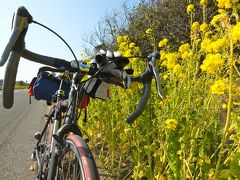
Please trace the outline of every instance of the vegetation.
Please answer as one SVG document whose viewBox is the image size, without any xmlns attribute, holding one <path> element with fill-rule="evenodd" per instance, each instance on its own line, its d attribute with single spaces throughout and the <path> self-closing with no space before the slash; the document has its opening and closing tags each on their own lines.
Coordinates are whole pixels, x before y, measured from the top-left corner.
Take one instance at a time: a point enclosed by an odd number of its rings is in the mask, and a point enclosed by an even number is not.
<svg viewBox="0 0 240 180">
<path fill-rule="evenodd" d="M 129 90 L 112 87 L 111 98 L 108 102 L 98 100 L 90 101 L 88 122 L 86 125 L 99 159 L 110 173 L 122 179 L 240 179 L 240 136 L 239 132 L 240 124 L 240 87 L 239 56 L 240 26 L 239 15 L 240 3 L 236 0 L 220 0 L 212 1 L 208 0 L 194 1 L 194 4 L 186 0 L 181 1 L 171 0 L 166 1 L 156 0 L 149 0 L 149 3 L 143 2 L 130 11 L 125 7 L 126 16 L 128 22 L 122 26 L 112 26 L 112 41 L 102 41 L 101 47 L 105 46 L 112 49 L 117 47 L 119 52 L 126 56 L 134 56 L 143 55 L 147 52 L 154 50 L 160 51 L 161 57 L 158 64 L 164 99 L 159 98 L 153 81 L 152 95 L 145 111 L 131 126 L 123 121 L 134 109 L 141 95 L 142 87 L 134 83 Z M 131 66 L 135 71 L 135 75 L 140 73 L 144 68 L 144 61 L 139 58 L 131 58 Z M 112 48 L 107 46 L 113 42 Z"/>
<path fill-rule="evenodd" d="M 15 89 L 27 89 L 29 87 L 27 86 L 15 86 Z M 2 87 L 0 85 L 0 90 L 2 90 Z"/>
<path fill-rule="evenodd" d="M 29 85 L 29 84 L 23 81 L 16 81 L 15 85 L 15 89 L 27 89 Z M 0 80 L 0 90 L 2 90 L 2 88 L 3 80 Z"/>
</svg>

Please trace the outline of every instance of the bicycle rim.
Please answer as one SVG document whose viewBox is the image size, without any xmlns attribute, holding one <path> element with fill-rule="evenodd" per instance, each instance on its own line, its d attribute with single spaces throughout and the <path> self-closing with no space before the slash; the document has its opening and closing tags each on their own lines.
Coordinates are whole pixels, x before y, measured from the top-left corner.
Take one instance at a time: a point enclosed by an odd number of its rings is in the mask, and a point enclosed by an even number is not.
<svg viewBox="0 0 240 180">
<path fill-rule="evenodd" d="M 71 135 L 67 138 L 66 142 L 66 146 L 61 154 L 58 159 L 57 169 L 56 176 L 55 180 L 88 180 L 99 179 L 97 169 L 92 155 L 91 152 L 86 144 L 81 138 L 80 136 L 75 135 Z"/>
</svg>

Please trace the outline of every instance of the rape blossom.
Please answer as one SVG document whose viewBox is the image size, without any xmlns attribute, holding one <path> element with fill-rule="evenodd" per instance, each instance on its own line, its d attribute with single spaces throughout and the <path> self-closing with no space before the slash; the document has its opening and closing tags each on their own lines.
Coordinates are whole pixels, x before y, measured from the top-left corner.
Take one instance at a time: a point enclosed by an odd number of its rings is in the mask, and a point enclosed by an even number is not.
<svg viewBox="0 0 240 180">
<path fill-rule="evenodd" d="M 117 43 L 119 44 L 123 42 L 124 40 L 123 41 L 123 36 L 118 36 L 117 39 Z"/>
<path fill-rule="evenodd" d="M 189 52 L 190 48 L 190 47 L 189 43 L 186 43 L 180 46 L 178 51 L 179 51 L 180 53 Z"/>
<path fill-rule="evenodd" d="M 202 5 L 207 4 L 208 0 L 200 0 L 200 4 Z"/>
<path fill-rule="evenodd" d="M 220 8 L 224 8 L 228 9 L 232 8 L 233 5 L 239 1 L 237 0 L 217 0 L 218 4 L 219 9 Z"/>
<path fill-rule="evenodd" d="M 201 71 L 205 71 L 210 74 L 214 74 L 219 68 L 223 66 L 224 62 L 221 56 L 222 55 L 218 53 L 216 54 L 208 54 L 204 61 L 203 60 L 203 64 L 199 67 L 203 70 Z"/>
<path fill-rule="evenodd" d="M 166 46 L 166 45 L 168 41 L 168 40 L 169 39 L 165 38 L 161 40 L 158 45 L 160 47 Z"/>
<path fill-rule="evenodd" d="M 211 87 L 212 94 L 216 94 L 219 95 L 224 94 L 224 93 L 226 89 L 226 84 L 224 80 L 219 80 L 215 82 Z"/>
<path fill-rule="evenodd" d="M 187 13 L 189 14 L 194 12 L 195 11 L 194 6 L 193 4 L 189 4 L 187 7 Z"/>
<path fill-rule="evenodd" d="M 165 121 L 166 129 L 172 130 L 175 130 L 178 124 L 178 121 L 175 119 L 168 119 Z"/>
<path fill-rule="evenodd" d="M 225 4 L 230 0 L 217 0 L 218 4 L 219 9 L 220 8 L 224 8 Z"/>
<path fill-rule="evenodd" d="M 222 109 L 226 109 L 227 108 L 227 104 L 225 103 L 222 104 Z"/>
<path fill-rule="evenodd" d="M 232 27 L 231 32 L 231 37 L 234 43 L 235 43 L 240 40 L 240 22 L 239 22 L 234 26 Z"/>
<path fill-rule="evenodd" d="M 213 50 L 213 52 L 217 53 L 218 51 L 219 53 L 219 50 L 225 47 L 226 41 L 226 37 L 225 37 L 218 39 L 215 41 L 211 43 L 211 46 Z"/>
<path fill-rule="evenodd" d="M 212 49 L 210 45 L 212 41 L 210 41 L 212 40 L 208 38 L 204 38 L 201 43 L 201 50 L 207 52 L 212 52 Z"/>
<path fill-rule="evenodd" d="M 200 26 L 199 22 L 194 22 L 191 27 L 191 30 L 194 31 L 198 31 L 200 27 Z"/>
<path fill-rule="evenodd" d="M 168 69 L 172 69 L 175 65 L 176 62 L 179 57 L 179 54 L 177 53 L 167 53 L 169 54 L 165 54 L 165 59 L 162 64 L 163 65 L 167 67 Z"/>
<path fill-rule="evenodd" d="M 226 22 L 224 21 L 228 19 L 227 13 L 224 11 L 221 12 L 223 13 L 215 15 L 211 21 L 210 24 L 214 26 L 217 26 L 219 22 L 220 23 Z"/>
<path fill-rule="evenodd" d="M 177 76 L 182 77 L 183 75 L 182 71 L 183 73 L 183 68 L 180 64 L 176 64 L 173 68 L 173 74 L 174 72 Z"/>
<path fill-rule="evenodd" d="M 208 24 L 206 23 L 204 23 L 200 25 L 200 31 L 204 33 L 205 32 L 208 30 Z"/>
<path fill-rule="evenodd" d="M 149 28 L 144 32 L 147 34 L 152 34 L 152 30 L 153 29 Z"/>
</svg>

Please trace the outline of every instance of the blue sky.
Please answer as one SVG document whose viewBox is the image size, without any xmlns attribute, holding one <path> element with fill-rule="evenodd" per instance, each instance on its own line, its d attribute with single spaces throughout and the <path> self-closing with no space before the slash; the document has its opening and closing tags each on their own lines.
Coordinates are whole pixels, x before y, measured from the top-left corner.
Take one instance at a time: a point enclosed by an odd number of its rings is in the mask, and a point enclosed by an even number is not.
<svg viewBox="0 0 240 180">
<path fill-rule="evenodd" d="M 53 29 L 65 39 L 70 45 L 77 56 L 83 51 L 84 42 L 82 41 L 82 37 L 90 32 L 92 32 L 97 25 L 98 21 L 108 13 L 111 13 L 112 10 L 121 10 L 121 4 L 126 0 L 90 0 L 86 1 L 80 0 L 71 0 L 67 1 L 53 0 L 43 0 L 39 1 L 33 0 L 10 0 L 1 3 L 0 10 L 0 53 L 1 55 L 9 39 L 11 32 L 11 26 L 12 16 L 15 10 L 20 6 L 25 6 L 33 17 L 33 19 Z M 53 34 L 37 25 L 33 24 L 29 28 L 25 40 L 27 49 L 40 54 L 62 58 L 68 60 L 72 60 L 73 57 L 65 45 Z M 29 61 L 21 58 L 18 69 L 17 80 L 30 81 L 36 74 L 38 70 L 42 65 L 35 63 Z M 128 0 L 127 2 L 129 6 L 136 5 L 140 0 Z M 0 79 L 3 79 L 6 65 L 0 68 Z"/>
</svg>

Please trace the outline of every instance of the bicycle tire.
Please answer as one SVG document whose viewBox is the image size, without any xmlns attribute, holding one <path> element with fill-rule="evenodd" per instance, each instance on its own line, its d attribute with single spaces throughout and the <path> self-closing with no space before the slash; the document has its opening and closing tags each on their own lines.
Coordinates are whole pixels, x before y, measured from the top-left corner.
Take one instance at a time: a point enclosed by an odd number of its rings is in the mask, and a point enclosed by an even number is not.
<svg viewBox="0 0 240 180">
<path fill-rule="evenodd" d="M 63 150 L 61 155 L 58 157 L 56 177 L 55 179 L 60 180 L 66 179 L 77 180 L 81 179 L 82 180 L 100 180 L 97 169 L 96 164 L 91 151 L 86 143 L 80 136 L 76 135 L 69 135 L 66 139 L 66 144 L 64 150 Z"/>
</svg>

